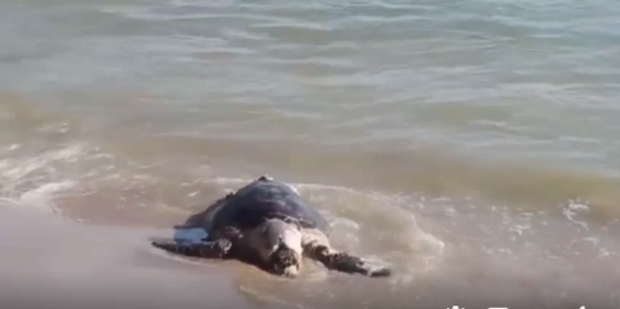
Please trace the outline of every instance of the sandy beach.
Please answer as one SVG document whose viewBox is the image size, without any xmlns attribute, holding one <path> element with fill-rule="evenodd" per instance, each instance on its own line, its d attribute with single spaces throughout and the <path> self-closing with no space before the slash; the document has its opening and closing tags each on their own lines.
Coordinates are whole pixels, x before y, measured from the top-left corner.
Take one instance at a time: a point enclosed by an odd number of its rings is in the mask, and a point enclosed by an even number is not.
<svg viewBox="0 0 620 309">
<path fill-rule="evenodd" d="M 247 309 L 256 307 L 244 299 L 234 288 L 232 279 L 222 271 L 205 265 L 200 266 L 174 261 L 150 251 L 147 239 L 158 232 L 145 230 L 87 226 L 34 209 L 24 208 L 20 205 L 1 203 L 0 208 L 0 249 L 2 253 L 0 268 L 2 279 L 0 285 L 0 303 L 7 308 L 172 308 L 238 308 Z"/>
</svg>

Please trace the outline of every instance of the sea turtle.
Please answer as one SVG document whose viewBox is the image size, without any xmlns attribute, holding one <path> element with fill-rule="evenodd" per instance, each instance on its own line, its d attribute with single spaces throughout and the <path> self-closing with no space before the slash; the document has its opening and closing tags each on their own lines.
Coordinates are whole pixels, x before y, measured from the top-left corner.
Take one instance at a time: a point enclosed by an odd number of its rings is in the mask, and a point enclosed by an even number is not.
<svg viewBox="0 0 620 309">
<path fill-rule="evenodd" d="M 377 265 L 359 257 L 333 249 L 328 239 L 330 225 L 320 214 L 306 203 L 295 189 L 284 183 L 264 175 L 238 190 L 216 201 L 203 212 L 193 215 L 181 226 L 175 226 L 176 229 L 204 228 L 208 235 L 200 242 L 193 242 L 171 239 L 151 241 L 153 246 L 170 252 L 194 257 L 218 259 L 236 259 L 249 262 L 275 274 L 295 278 L 301 270 L 302 257 L 308 257 L 322 263 L 326 268 L 352 274 L 356 273 L 372 277 L 383 277 L 391 275 L 391 269 L 384 265 Z"/>
</svg>

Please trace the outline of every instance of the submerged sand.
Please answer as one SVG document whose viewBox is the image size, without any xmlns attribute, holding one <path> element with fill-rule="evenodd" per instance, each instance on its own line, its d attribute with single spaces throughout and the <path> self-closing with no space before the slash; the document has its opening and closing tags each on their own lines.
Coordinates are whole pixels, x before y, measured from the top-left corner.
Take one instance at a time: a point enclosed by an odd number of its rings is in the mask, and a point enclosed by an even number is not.
<svg viewBox="0 0 620 309">
<path fill-rule="evenodd" d="M 0 298 L 2 305 L 8 308 L 173 308 L 252 308 L 256 307 L 239 295 L 235 289 L 231 278 L 222 271 L 207 265 L 193 265 L 176 261 L 152 251 L 147 239 L 159 231 L 113 227 L 87 226 L 34 209 L 29 209 L 5 203 L 0 205 L 0 251 L 2 255 L 0 266 Z"/>
</svg>

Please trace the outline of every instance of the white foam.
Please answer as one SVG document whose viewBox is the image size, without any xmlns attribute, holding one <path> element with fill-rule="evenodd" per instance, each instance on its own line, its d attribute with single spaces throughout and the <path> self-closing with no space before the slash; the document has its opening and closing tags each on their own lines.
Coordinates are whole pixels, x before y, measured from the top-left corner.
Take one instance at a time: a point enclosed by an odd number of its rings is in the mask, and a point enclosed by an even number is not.
<svg viewBox="0 0 620 309">
<path fill-rule="evenodd" d="M 20 156 L 16 153 L 9 153 L 9 156 L 0 160 L 0 188 L 2 188 L 0 195 L 6 200 L 12 201 L 23 206 L 39 208 L 58 212 L 58 210 L 51 201 L 55 195 L 62 191 L 67 190 L 75 186 L 76 182 L 65 175 L 58 175 L 62 172 L 58 170 L 58 164 L 66 164 L 70 166 L 86 153 L 86 148 L 78 144 L 74 144 L 62 148 L 50 150 L 38 153 L 34 156 L 30 155 L 26 155 Z M 22 147 L 18 144 L 13 144 L 8 148 L 13 151 Z"/>
<path fill-rule="evenodd" d="M 524 231 L 530 230 L 532 228 L 531 224 L 515 224 L 509 228 L 510 231 L 515 233 L 519 235 L 523 235 Z"/>
<path fill-rule="evenodd" d="M 577 215 L 581 212 L 586 212 L 590 210 L 590 209 L 587 205 L 569 200 L 567 205 L 563 207 L 562 212 L 565 217 L 571 222 L 576 225 L 581 226 L 585 231 L 590 229 L 585 221 L 581 221 L 576 219 Z"/>
<path fill-rule="evenodd" d="M 59 212 L 59 209 L 56 208 L 54 204 L 50 202 L 51 198 L 53 194 L 60 191 L 69 189 L 76 184 L 72 181 L 61 181 L 63 182 L 52 183 L 48 183 L 34 189 L 25 192 L 18 198 L 21 204 L 37 206 L 42 208 L 51 210 L 55 212 Z"/>
</svg>

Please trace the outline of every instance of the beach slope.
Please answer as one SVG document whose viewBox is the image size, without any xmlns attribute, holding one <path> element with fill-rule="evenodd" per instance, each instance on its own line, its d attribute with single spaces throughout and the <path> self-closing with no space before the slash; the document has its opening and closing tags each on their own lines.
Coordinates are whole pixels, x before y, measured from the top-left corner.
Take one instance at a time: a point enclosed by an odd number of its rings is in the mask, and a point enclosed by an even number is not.
<svg viewBox="0 0 620 309">
<path fill-rule="evenodd" d="M 153 251 L 149 246 L 148 239 L 155 231 L 109 227 L 87 226 L 41 211 L 3 202 L 0 206 L 0 249 L 1 255 L 0 272 L 2 276 L 0 283 L 0 304 L 13 308 L 124 308 L 253 308 L 251 304 L 236 292 L 231 278 L 222 271 L 210 266 L 179 262 Z"/>
</svg>

